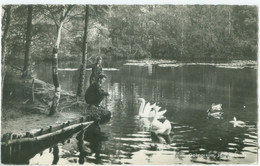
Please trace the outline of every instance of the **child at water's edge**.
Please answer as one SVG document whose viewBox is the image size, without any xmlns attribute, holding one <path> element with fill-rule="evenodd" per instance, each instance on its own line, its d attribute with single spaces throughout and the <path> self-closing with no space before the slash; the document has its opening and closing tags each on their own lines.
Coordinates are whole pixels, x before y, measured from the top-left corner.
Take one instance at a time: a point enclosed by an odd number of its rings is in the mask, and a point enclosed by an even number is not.
<svg viewBox="0 0 260 166">
<path fill-rule="evenodd" d="M 98 81 L 93 83 L 93 84 L 90 85 L 86 91 L 85 96 L 86 103 L 91 105 L 96 105 L 94 106 L 99 107 L 99 105 L 102 101 L 104 98 L 105 97 L 109 95 L 107 91 L 106 93 L 102 88 L 102 85 L 105 81 L 107 77 L 104 75 L 102 74 L 98 76 Z"/>
</svg>

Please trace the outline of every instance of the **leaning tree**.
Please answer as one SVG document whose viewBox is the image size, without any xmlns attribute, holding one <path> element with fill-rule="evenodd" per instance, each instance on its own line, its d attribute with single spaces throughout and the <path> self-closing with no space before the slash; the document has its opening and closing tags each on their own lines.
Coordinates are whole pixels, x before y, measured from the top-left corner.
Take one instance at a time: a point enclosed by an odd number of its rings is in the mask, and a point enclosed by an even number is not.
<svg viewBox="0 0 260 166">
<path fill-rule="evenodd" d="M 52 59 L 52 72 L 53 82 L 55 89 L 54 95 L 49 115 L 51 115 L 58 111 L 57 110 L 59 103 L 61 93 L 61 89 L 58 76 L 58 54 L 61 38 L 61 34 L 64 23 L 66 22 L 70 12 L 71 12 L 74 6 L 72 5 L 52 6 L 48 6 L 47 4 L 47 10 L 48 10 L 51 17 L 54 22 L 57 29 L 56 37 L 56 41 L 53 48 Z"/>
</svg>

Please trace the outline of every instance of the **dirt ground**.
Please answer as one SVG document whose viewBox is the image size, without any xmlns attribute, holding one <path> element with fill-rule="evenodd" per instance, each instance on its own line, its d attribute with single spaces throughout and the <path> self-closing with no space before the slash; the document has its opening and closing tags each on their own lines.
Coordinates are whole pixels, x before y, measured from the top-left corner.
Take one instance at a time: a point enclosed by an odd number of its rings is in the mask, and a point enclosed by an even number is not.
<svg viewBox="0 0 260 166">
<path fill-rule="evenodd" d="M 54 126 L 60 124 L 69 120 L 77 119 L 81 117 L 82 115 L 81 113 L 77 111 L 65 112 L 58 113 L 52 116 L 48 116 L 48 114 L 30 113 L 28 113 L 18 109 L 9 108 L 9 109 L 4 108 L 1 110 L 7 112 L 4 118 L 2 115 L 1 121 L 1 125 L 2 129 L 1 132 L 1 136 L 6 133 L 12 132 L 13 133 L 24 133 L 33 129 L 46 128 L 51 125 L 52 126 Z"/>
<path fill-rule="evenodd" d="M 5 84 L 3 92 L 3 96 L 1 112 L 1 136 L 6 133 L 24 133 L 29 131 L 33 129 L 46 128 L 51 125 L 54 126 L 69 120 L 77 119 L 83 116 L 83 111 L 79 109 L 67 109 L 57 113 L 49 117 L 49 111 L 50 110 L 46 109 L 42 111 L 32 110 L 29 108 L 32 104 L 36 105 L 41 104 L 39 100 L 36 100 L 32 103 L 30 93 L 24 91 L 23 85 L 19 83 L 20 78 L 16 76 L 8 74 L 5 79 Z"/>
</svg>

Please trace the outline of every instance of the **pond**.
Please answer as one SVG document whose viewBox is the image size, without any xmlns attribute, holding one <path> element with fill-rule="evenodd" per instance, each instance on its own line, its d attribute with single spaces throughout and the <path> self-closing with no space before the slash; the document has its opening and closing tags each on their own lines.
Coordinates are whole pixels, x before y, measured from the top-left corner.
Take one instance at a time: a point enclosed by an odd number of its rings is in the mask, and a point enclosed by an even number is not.
<svg viewBox="0 0 260 166">
<path fill-rule="evenodd" d="M 104 72 L 108 78 L 103 88 L 111 94 L 103 103 L 112 113 L 112 119 L 106 124 L 101 126 L 102 131 L 106 134 L 107 138 L 102 144 L 99 161 L 93 163 L 106 164 L 195 164 L 201 163 L 208 164 L 220 164 L 253 163 L 257 162 L 257 72 L 256 67 L 234 68 L 227 68 L 228 65 L 196 64 L 168 65 L 144 65 L 126 64 L 120 62 L 108 64 L 104 66 L 120 69 L 118 70 L 105 70 Z M 152 142 L 150 132 L 144 129 L 142 122 L 138 117 L 138 113 L 139 105 L 136 99 L 140 97 L 151 103 L 156 103 L 167 111 L 165 115 L 172 124 L 171 144 L 167 145 L 163 144 L 158 144 L 153 150 L 154 143 Z M 63 89 L 70 91 L 76 92 L 79 72 L 75 70 L 60 70 L 59 73 L 60 82 Z M 74 164 L 78 163 L 76 155 L 77 148 L 75 144 L 69 151 L 61 150 L 61 158 L 59 164 L 69 163 Z M 43 80 L 52 83 L 51 70 L 51 66 L 46 64 L 42 64 L 37 67 L 37 77 Z M 221 104 L 224 112 L 222 119 L 209 118 L 206 111 L 210 107 L 212 103 Z M 230 122 L 234 117 L 245 122 L 247 126 L 241 127 L 235 127 Z M 70 68 L 77 68 L 79 64 L 73 63 L 63 63 L 58 67 L 63 69 Z M 38 155 L 29 162 L 32 164 L 42 164 L 40 159 L 44 160 L 44 154 L 41 156 Z M 87 78 L 89 78 L 91 71 L 87 70 Z M 87 87 L 89 83 L 87 79 L 84 86 Z M 89 161 L 92 161 L 93 156 L 89 156 Z"/>
</svg>

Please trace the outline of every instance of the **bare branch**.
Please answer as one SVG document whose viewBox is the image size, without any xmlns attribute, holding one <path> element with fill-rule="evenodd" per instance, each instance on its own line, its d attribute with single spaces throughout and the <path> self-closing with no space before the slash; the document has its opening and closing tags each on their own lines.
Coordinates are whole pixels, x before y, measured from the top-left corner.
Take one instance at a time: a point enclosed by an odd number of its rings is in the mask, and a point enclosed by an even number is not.
<svg viewBox="0 0 260 166">
<path fill-rule="evenodd" d="M 49 12 L 58 30 L 59 26 L 59 25 L 56 20 L 53 13 L 52 12 L 48 5 L 46 5 L 47 9 Z"/>
<path fill-rule="evenodd" d="M 68 6 L 66 12 L 64 9 L 64 13 L 61 18 L 61 22 L 65 22 L 64 21 L 69 13 L 73 8 L 75 5 L 70 5 Z"/>
<path fill-rule="evenodd" d="M 74 18 L 78 18 L 78 16 L 84 17 L 85 16 L 81 13 L 82 14 L 78 14 L 72 15 L 68 18 L 66 22 L 63 23 L 68 23 L 69 22 Z"/>
</svg>

